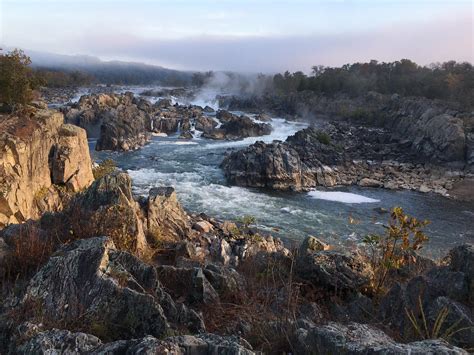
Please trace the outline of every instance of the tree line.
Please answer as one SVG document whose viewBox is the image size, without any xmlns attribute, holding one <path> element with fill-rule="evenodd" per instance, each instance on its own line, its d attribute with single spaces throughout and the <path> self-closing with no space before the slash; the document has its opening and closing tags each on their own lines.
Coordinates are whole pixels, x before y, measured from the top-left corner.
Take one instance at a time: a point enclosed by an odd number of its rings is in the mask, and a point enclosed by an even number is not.
<svg viewBox="0 0 474 355">
<path fill-rule="evenodd" d="M 272 76 L 258 75 L 254 81 L 231 72 L 226 74 L 226 81 L 238 82 L 239 89 L 243 92 L 256 90 L 284 94 L 303 91 L 309 91 L 328 96 L 343 94 L 353 97 L 360 96 L 370 91 L 386 94 L 399 94 L 405 96 L 418 96 L 459 102 L 467 107 L 474 108 L 474 71 L 471 63 L 451 61 L 424 66 L 420 66 L 406 58 L 399 61 L 384 63 L 373 60 L 367 63 L 348 64 L 338 67 L 314 66 L 311 75 L 306 75 L 300 71 L 294 73 L 286 72 Z M 3 54 L 0 48 L 0 103 L 11 109 L 18 105 L 23 105 L 31 101 L 34 90 L 40 86 L 55 87 L 72 87 L 85 86 L 97 83 L 108 84 L 158 84 L 172 86 L 191 86 L 199 87 L 209 83 L 216 73 L 210 72 L 183 72 L 145 65 L 119 62 L 98 65 L 91 67 L 86 71 L 61 68 L 31 68 L 31 59 L 23 52 L 17 49 Z"/>
<path fill-rule="evenodd" d="M 287 72 L 275 75 L 273 79 L 273 87 L 276 92 L 282 94 L 301 91 L 311 91 L 319 94 L 331 96 L 338 94 L 344 94 L 354 97 L 362 95 L 370 91 L 374 91 L 384 94 L 392 94 L 396 93 L 405 96 L 420 96 L 435 99 L 457 101 L 469 107 L 474 107 L 474 72 L 472 64 L 465 62 L 461 63 L 454 61 L 432 64 L 428 66 L 421 66 L 408 59 L 392 62 L 380 62 L 373 60 L 367 63 L 360 63 L 348 64 L 338 67 L 314 66 L 311 75 L 307 76 L 301 71 L 293 73 Z"/>
</svg>

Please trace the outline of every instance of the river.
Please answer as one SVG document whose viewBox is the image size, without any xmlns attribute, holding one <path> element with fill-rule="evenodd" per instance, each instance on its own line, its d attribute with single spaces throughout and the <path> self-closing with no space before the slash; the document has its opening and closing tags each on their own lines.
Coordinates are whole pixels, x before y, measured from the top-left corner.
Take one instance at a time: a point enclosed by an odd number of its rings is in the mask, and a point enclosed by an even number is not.
<svg viewBox="0 0 474 355">
<path fill-rule="evenodd" d="M 219 166 L 227 150 L 244 147 L 258 140 L 269 142 L 276 139 L 283 140 L 288 136 L 305 127 L 304 123 L 274 118 L 272 135 L 235 141 L 214 141 L 197 137 L 191 140 L 180 140 L 177 135 L 165 137 L 153 137 L 152 141 L 140 150 L 128 152 L 96 152 L 93 148 L 96 142 L 90 141 L 91 151 L 94 159 L 99 161 L 106 158 L 114 159 L 118 166 L 129 173 L 133 180 L 133 191 L 146 196 L 150 188 L 157 186 L 173 186 L 176 190 L 180 201 L 188 211 L 207 214 L 222 219 L 232 220 L 249 214 L 256 218 L 258 228 L 280 237 L 290 243 L 299 241 L 307 235 L 314 235 L 331 244 L 346 245 L 358 244 L 367 233 L 383 233 L 390 214 L 382 213 L 381 209 L 389 210 L 392 206 L 401 206 L 408 214 L 431 221 L 425 230 L 430 239 L 424 251 L 429 256 L 437 258 L 454 246 L 466 242 L 474 243 L 474 205 L 453 200 L 434 194 L 427 194 L 411 191 L 395 191 L 383 189 L 348 187 L 329 189 L 320 189 L 304 193 L 278 192 L 260 189 L 238 187 L 228 185 Z"/>
</svg>

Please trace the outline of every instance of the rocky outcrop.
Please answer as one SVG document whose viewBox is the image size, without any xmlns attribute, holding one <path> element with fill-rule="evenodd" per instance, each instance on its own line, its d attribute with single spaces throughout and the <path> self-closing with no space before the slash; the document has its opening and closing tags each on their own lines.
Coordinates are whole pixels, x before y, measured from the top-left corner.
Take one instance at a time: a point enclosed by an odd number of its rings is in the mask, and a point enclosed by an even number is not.
<svg viewBox="0 0 474 355">
<path fill-rule="evenodd" d="M 190 230 L 189 219 L 178 201 L 174 188 L 170 187 L 162 187 L 160 188 L 152 188 L 146 201 L 142 209 L 143 209 L 146 222 L 146 228 L 149 239 L 156 242 L 164 240 L 182 240 L 187 236 Z"/>
<path fill-rule="evenodd" d="M 59 250 L 38 272 L 29 283 L 22 303 L 41 302 L 42 317 L 67 324 L 81 317 L 82 322 L 98 332 L 104 332 L 102 336 L 114 339 L 122 339 L 152 335 L 160 338 L 173 324 L 186 327 L 193 331 L 203 330 L 202 321 L 198 315 L 184 306 L 175 304 L 161 287 L 155 269 L 128 253 L 117 250 L 111 238 L 99 237 L 77 241 Z"/>
<path fill-rule="evenodd" d="M 171 134 L 180 133 L 182 139 L 192 139 L 194 130 L 202 131 L 205 138 L 234 140 L 248 137 L 265 135 L 271 133 L 271 124 L 256 122 L 245 116 L 238 116 L 227 111 L 219 110 L 216 114 L 216 119 L 210 116 L 215 112 L 208 107 L 204 110 L 201 106 L 172 104 L 171 99 L 160 99 L 154 104 L 142 98 L 135 97 L 129 92 L 124 94 L 109 94 L 87 95 L 82 96 L 78 103 L 63 108 L 67 121 L 86 129 L 89 138 L 98 138 L 96 150 L 114 150 L 125 151 L 139 148 L 148 142 L 152 133 L 157 134 Z M 262 116 L 262 120 L 267 120 L 267 116 Z"/>
<path fill-rule="evenodd" d="M 144 112 L 140 110 L 135 106 L 123 107 L 118 107 L 114 110 L 103 114 L 103 122 L 100 131 L 100 136 L 96 145 L 96 150 L 113 150 L 126 151 L 136 149 L 145 145 L 150 138 L 148 130 L 149 120 Z"/>
<path fill-rule="evenodd" d="M 303 246 L 305 250 L 299 255 L 296 265 L 296 273 L 303 279 L 307 280 L 316 285 L 319 285 L 336 290 L 353 292 L 356 291 L 362 291 L 368 287 L 373 275 L 373 271 L 361 254 L 356 252 L 347 253 L 331 250 L 317 250 L 321 248 L 316 248 L 316 252 Z"/>
<path fill-rule="evenodd" d="M 447 171 L 443 168 L 419 163 L 416 157 L 398 141 L 394 141 L 390 134 L 384 130 L 333 122 L 335 123 L 322 125 L 320 129 L 308 128 L 300 131 L 283 142 L 276 141 L 269 144 L 258 142 L 244 149 L 231 153 L 225 157 L 222 166 L 227 179 L 232 183 L 243 186 L 262 187 L 284 190 L 291 189 L 300 191 L 319 186 L 333 187 L 339 185 L 358 185 L 366 187 L 383 187 L 391 189 L 410 189 L 422 192 L 435 192 L 446 195 L 456 181 L 463 177 L 465 173 L 458 171 Z M 398 159 L 404 159 L 401 163 Z"/>
<path fill-rule="evenodd" d="M 128 92 L 122 95 L 112 94 L 83 95 L 77 103 L 63 109 L 67 121 L 86 129 L 89 138 L 98 138 L 96 150 L 118 150 L 125 151 L 138 148 L 144 145 L 150 138 L 150 131 L 151 119 L 150 115 L 151 109 L 151 104 L 145 100 L 134 98 L 133 93 Z"/>
<path fill-rule="evenodd" d="M 393 137 L 397 138 L 410 145 L 410 148 L 422 157 L 429 158 L 436 162 L 452 163 L 459 163 L 461 168 L 466 162 L 467 147 L 466 142 L 466 132 L 464 120 L 467 116 L 442 104 L 425 99 L 417 98 L 401 98 L 395 95 L 391 99 L 386 110 L 389 117 L 384 121 L 384 126 L 390 128 Z"/>
<path fill-rule="evenodd" d="M 78 195 L 70 202 L 68 207 L 62 214 L 54 216 L 58 224 L 70 229 L 69 233 L 78 238 L 88 238 L 94 236 L 106 235 L 111 237 L 118 248 L 134 252 L 141 255 L 147 252 L 148 244 L 146 239 L 144 221 L 141 217 L 140 206 L 133 198 L 130 178 L 126 173 L 115 172 L 95 181 L 84 193 Z"/>
<path fill-rule="evenodd" d="M 55 236 L 54 243 L 83 238 L 106 235 L 112 239 L 117 249 L 129 251 L 141 257 L 152 252 L 153 248 L 164 242 L 175 242 L 183 240 L 190 230 L 189 223 L 189 218 L 182 208 L 177 199 L 173 188 L 164 188 L 152 189 L 148 197 L 139 198 L 137 202 L 132 194 L 131 179 L 126 173 L 115 172 L 95 181 L 87 190 L 74 196 L 68 203 L 66 208 L 58 213 L 44 215 L 31 227 L 41 235 L 45 235 L 45 242 Z M 15 244 L 15 239 L 25 237 L 26 231 L 15 226 L 10 226 L 0 233 L 0 237 L 4 236 L 7 246 Z"/>
<path fill-rule="evenodd" d="M 246 116 L 238 116 L 226 111 L 220 110 L 216 116 L 223 124 L 219 127 L 208 131 L 204 131 L 203 137 L 213 139 L 219 139 L 234 140 L 249 137 L 254 137 L 271 134 L 272 129 L 271 125 L 266 123 L 258 123 Z"/>
<path fill-rule="evenodd" d="M 393 138 L 403 141 L 407 148 L 421 157 L 439 164 L 449 164 L 456 168 L 461 168 L 465 167 L 470 170 L 474 167 L 472 163 L 474 134 L 472 113 L 466 111 L 457 104 L 428 99 L 420 97 L 402 97 L 396 94 L 391 96 L 370 92 L 363 96 L 352 98 L 342 95 L 337 95 L 332 97 L 320 96 L 310 92 L 300 92 L 281 96 L 265 96 L 258 98 L 248 98 L 230 97 L 224 98 L 220 105 L 226 105 L 232 110 L 260 111 L 264 110 L 281 115 L 300 115 L 303 119 L 313 121 L 340 119 L 347 119 L 358 124 L 362 123 L 373 126 L 384 127 L 389 131 Z"/>
<path fill-rule="evenodd" d="M 201 116 L 196 119 L 195 124 L 195 129 L 204 132 L 209 132 L 213 130 L 214 128 L 218 126 L 218 122 L 210 117 L 202 116 Z"/>
<path fill-rule="evenodd" d="M 38 110 L 30 117 L 0 116 L 0 228 L 12 223 L 19 223 L 31 218 L 37 218 L 45 211 L 58 210 L 62 208 L 61 197 L 66 193 L 79 191 L 89 186 L 93 180 L 91 159 L 90 159 L 85 131 L 80 128 L 63 123 L 63 114 L 56 111 L 48 110 Z"/>
</svg>

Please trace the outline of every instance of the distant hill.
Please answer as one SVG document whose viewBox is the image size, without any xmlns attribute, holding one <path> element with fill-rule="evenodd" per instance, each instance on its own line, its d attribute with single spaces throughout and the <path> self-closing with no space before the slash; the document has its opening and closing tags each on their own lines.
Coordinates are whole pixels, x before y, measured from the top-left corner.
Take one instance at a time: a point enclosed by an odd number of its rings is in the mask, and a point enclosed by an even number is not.
<svg viewBox="0 0 474 355">
<path fill-rule="evenodd" d="M 149 65 L 141 63 L 117 61 L 103 61 L 96 57 L 84 55 L 64 55 L 42 52 L 25 50 L 25 53 L 31 57 L 33 68 L 67 71 L 78 71 L 94 77 L 97 82 L 108 84 L 127 84 L 131 85 L 150 84 L 158 84 L 172 86 L 186 86 L 191 84 L 193 72 L 173 70 L 159 66 Z"/>
</svg>

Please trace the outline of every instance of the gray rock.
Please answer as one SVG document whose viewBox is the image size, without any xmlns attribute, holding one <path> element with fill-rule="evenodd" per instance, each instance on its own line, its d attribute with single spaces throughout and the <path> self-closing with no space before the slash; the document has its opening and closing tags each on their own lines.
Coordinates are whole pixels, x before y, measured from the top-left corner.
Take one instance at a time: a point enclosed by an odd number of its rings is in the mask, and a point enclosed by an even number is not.
<svg viewBox="0 0 474 355">
<path fill-rule="evenodd" d="M 453 248 L 449 253 L 445 261 L 449 264 L 449 268 L 454 271 L 462 272 L 465 276 L 468 284 L 468 292 L 470 295 L 469 301 L 474 303 L 474 246 L 471 244 L 466 244 Z"/>
<path fill-rule="evenodd" d="M 320 251 L 327 250 L 329 249 L 329 245 L 323 242 L 315 237 L 311 236 L 309 236 L 305 238 L 300 247 L 299 250 L 301 256 L 305 255 L 308 253 L 316 252 Z"/>
<path fill-rule="evenodd" d="M 218 124 L 218 122 L 210 117 L 203 116 L 199 116 L 195 121 L 195 129 L 204 132 L 209 132 L 213 130 Z"/>
<path fill-rule="evenodd" d="M 444 308 L 449 311 L 442 324 L 441 334 L 450 328 L 456 333 L 450 340 L 454 345 L 463 346 L 473 342 L 473 335 L 472 326 L 474 322 L 471 305 L 472 295 L 471 289 L 472 277 L 469 273 L 470 269 L 471 245 L 462 245 L 451 250 L 446 260 L 447 266 L 436 266 L 421 275 L 413 277 L 406 283 L 399 283 L 393 286 L 380 302 L 378 316 L 384 323 L 393 327 L 401 334 L 406 337 L 412 336 L 414 332 L 413 326 L 407 316 L 407 311 L 412 313 L 421 322 L 424 313 L 429 329 L 433 328 L 437 317 L 441 315 Z M 462 328 L 469 328 L 461 332 Z"/>
<path fill-rule="evenodd" d="M 96 337 L 92 335 L 83 333 L 73 333 L 66 330 L 60 330 L 54 329 L 49 331 L 41 332 L 32 337 L 15 349 L 15 353 L 22 354 L 93 354 L 97 355 L 114 354 L 143 354 L 152 355 L 159 354 L 182 355 L 207 355 L 212 354 L 235 355 L 253 355 L 252 347 L 247 342 L 241 338 L 233 336 L 225 337 L 207 333 L 196 335 L 187 335 L 170 337 L 163 339 L 158 339 L 152 336 L 146 336 L 142 338 L 129 340 L 120 340 L 104 344 Z"/>
<path fill-rule="evenodd" d="M 335 323 L 330 323 L 324 326 L 303 328 L 298 329 L 295 333 L 295 352 L 299 354 L 398 354 L 424 354 L 428 353 L 445 354 L 467 354 L 467 352 L 459 348 L 452 346 L 441 340 L 429 340 L 405 344 L 397 343 L 387 335 L 381 331 L 371 326 L 357 323 L 350 323 L 346 325 Z"/>
<path fill-rule="evenodd" d="M 158 242 L 161 240 L 182 240 L 190 231 L 188 216 L 178 201 L 174 188 L 170 187 L 151 188 L 145 207 L 143 208 L 147 223 L 147 236 L 153 241 Z"/>
<path fill-rule="evenodd" d="M 357 291 L 362 290 L 367 287 L 371 279 L 373 271 L 359 253 L 345 253 L 329 250 L 310 253 L 298 258 L 295 271 L 301 277 L 311 282 L 316 285 L 328 287 L 332 289 L 344 291 Z"/>
<path fill-rule="evenodd" d="M 179 139 L 193 139 L 193 133 L 192 135 L 191 131 L 187 130 L 183 132 L 182 132 L 179 137 Z"/>
<path fill-rule="evenodd" d="M 383 187 L 383 183 L 382 182 L 375 179 L 369 178 L 362 178 L 358 183 L 359 186 L 364 187 Z"/>
<path fill-rule="evenodd" d="M 246 116 L 237 116 L 231 113 L 223 114 L 222 111 L 218 111 L 217 118 L 224 122 L 218 129 L 216 128 L 204 132 L 203 137 L 213 139 L 226 139 L 231 140 L 240 139 L 248 137 L 255 137 L 270 134 L 272 130 L 272 125 L 265 123 L 259 123 L 255 122 Z"/>
<path fill-rule="evenodd" d="M 172 293 L 175 298 L 182 297 L 191 303 L 196 303 L 211 304 L 218 301 L 219 297 L 217 293 L 205 276 L 201 268 L 179 268 L 167 265 L 162 265 L 157 267 L 158 277 L 165 287 Z"/>
<path fill-rule="evenodd" d="M 60 330 L 55 329 L 39 333 L 17 348 L 15 353 L 22 354 L 80 354 L 89 353 L 102 344 L 100 339 L 92 335 L 79 332 L 75 333 L 65 330 Z"/>
<path fill-rule="evenodd" d="M 449 338 L 450 343 L 451 343 L 464 348 L 471 348 L 474 343 L 474 320 L 472 307 L 467 306 L 452 300 L 446 297 L 439 297 L 433 302 L 432 302 L 426 312 L 426 316 L 431 324 L 433 325 L 444 309 L 448 311 L 447 316 L 440 328 L 440 335 L 446 334 Z"/>
<path fill-rule="evenodd" d="M 169 296 L 162 290 L 155 270 L 130 254 L 118 251 L 110 238 L 101 237 L 77 241 L 59 250 L 38 272 L 29 283 L 23 301 L 37 300 L 42 303 L 44 316 L 50 319 L 63 322 L 67 324 L 80 317 L 85 324 L 100 325 L 109 338 L 134 337 L 148 335 L 162 336 L 170 328 L 166 315 L 169 314 L 172 321 L 178 319 L 177 315 L 190 314 L 184 309 L 174 315 L 169 311 L 171 307 L 180 308 L 169 300 Z M 163 311 L 160 302 L 166 305 L 167 312 Z"/>
<path fill-rule="evenodd" d="M 188 355 L 208 355 L 212 354 L 235 355 L 253 355 L 252 347 L 247 342 L 241 338 L 232 336 L 228 337 L 220 336 L 213 334 L 205 333 L 197 335 L 186 335 L 170 337 L 160 340 L 150 336 L 145 337 L 141 339 L 137 339 L 126 341 L 119 341 L 102 345 L 90 353 L 93 354 L 107 354 L 116 353 L 131 354 L 146 354 L 153 355 L 157 354 Z"/>
</svg>

